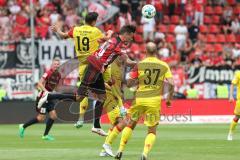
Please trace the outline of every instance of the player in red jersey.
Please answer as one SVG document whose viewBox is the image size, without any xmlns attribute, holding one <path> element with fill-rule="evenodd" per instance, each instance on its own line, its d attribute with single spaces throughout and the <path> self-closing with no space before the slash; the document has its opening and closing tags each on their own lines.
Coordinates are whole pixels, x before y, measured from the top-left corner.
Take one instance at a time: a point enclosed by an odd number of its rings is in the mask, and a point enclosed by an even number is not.
<svg viewBox="0 0 240 160">
<path fill-rule="evenodd" d="M 49 113 L 49 118 L 46 123 L 46 126 L 44 134 L 42 137 L 43 140 L 54 140 L 54 138 L 48 134 L 54 122 L 54 121 L 57 117 L 57 115 L 54 106 L 55 108 L 55 102 L 52 100 L 50 100 L 46 102 L 41 106 L 39 107 L 38 105 L 36 108 L 37 113 L 38 111 L 38 115 L 34 118 L 28 121 L 24 124 L 20 124 L 19 127 L 19 134 L 21 138 L 23 138 L 25 129 L 30 126 L 39 122 L 43 122 L 44 121 L 46 117 L 46 113 Z M 61 74 L 59 73 L 57 69 L 60 65 L 60 60 L 58 59 L 54 59 L 51 66 L 51 69 L 45 73 L 43 75 L 40 80 L 38 84 L 38 88 L 40 91 L 36 101 L 38 104 L 39 98 L 40 100 L 44 93 L 45 92 L 51 92 L 56 90 L 56 88 L 60 82 L 61 78 Z"/>
<path fill-rule="evenodd" d="M 95 105 L 96 110 L 95 111 L 95 119 L 100 119 L 102 112 L 104 101 L 106 97 L 105 94 L 106 93 L 105 88 L 105 84 L 103 78 L 103 73 L 108 66 L 119 56 L 127 65 L 135 65 L 136 63 L 135 61 L 131 61 L 127 56 L 126 51 L 129 47 L 129 45 L 133 38 L 135 31 L 135 27 L 131 25 L 127 25 L 122 27 L 118 36 L 114 37 L 102 44 L 100 48 L 95 52 L 87 58 L 88 62 L 88 66 L 86 68 L 84 76 L 82 80 L 81 84 L 78 89 L 78 94 L 75 99 L 81 102 L 83 98 L 89 96 L 93 97 L 98 100 Z M 58 96 L 57 98 L 55 94 L 45 92 L 39 101 L 38 106 L 40 106 L 47 101 L 55 98 L 58 99 L 62 99 Z"/>
</svg>

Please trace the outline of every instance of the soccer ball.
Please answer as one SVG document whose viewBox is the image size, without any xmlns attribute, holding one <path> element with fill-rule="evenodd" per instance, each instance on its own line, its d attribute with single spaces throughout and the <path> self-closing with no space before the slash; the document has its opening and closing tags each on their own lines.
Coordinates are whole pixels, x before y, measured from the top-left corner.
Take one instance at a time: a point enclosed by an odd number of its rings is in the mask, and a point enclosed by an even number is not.
<svg viewBox="0 0 240 160">
<path fill-rule="evenodd" d="M 156 10 L 154 6 L 149 4 L 145 5 L 144 5 L 142 9 L 142 14 L 145 18 L 149 18 L 149 19 L 154 17 L 156 13 Z"/>
</svg>

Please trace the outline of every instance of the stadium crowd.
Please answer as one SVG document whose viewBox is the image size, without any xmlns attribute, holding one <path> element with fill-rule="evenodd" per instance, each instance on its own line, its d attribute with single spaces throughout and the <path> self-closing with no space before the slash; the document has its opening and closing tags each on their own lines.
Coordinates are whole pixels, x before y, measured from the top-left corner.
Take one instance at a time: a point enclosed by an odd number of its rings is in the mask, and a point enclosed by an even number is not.
<svg viewBox="0 0 240 160">
<path fill-rule="evenodd" d="M 173 68 L 173 72 L 182 73 L 180 79 L 185 81 L 186 75 L 186 70 L 191 66 L 216 66 L 227 65 L 232 67 L 240 64 L 240 0 L 148 0 L 144 1 L 136 0 L 102 0 L 105 5 L 117 5 L 121 10 L 112 18 L 99 27 L 106 31 L 110 28 L 117 33 L 120 27 L 126 24 L 135 24 L 137 27 L 137 32 L 135 35 L 135 41 L 129 49 L 129 54 L 131 58 L 138 59 L 142 59 L 145 55 L 145 42 L 151 41 L 155 41 L 158 46 L 158 56 L 169 64 Z M 87 11 L 88 4 L 88 0 L 33 0 L 34 4 L 35 26 L 36 38 L 43 39 L 55 39 L 58 37 L 53 34 L 49 28 L 50 25 L 56 23 L 61 24 L 63 29 L 67 31 L 75 25 L 81 25 L 83 18 Z M 22 39 L 30 38 L 30 0 L 0 0 L 0 35 L 1 33 L 0 41 L 16 41 Z M 141 9 L 144 4 L 151 4 L 155 6 L 156 10 L 156 15 L 154 19 L 147 19 L 141 16 Z"/>
</svg>

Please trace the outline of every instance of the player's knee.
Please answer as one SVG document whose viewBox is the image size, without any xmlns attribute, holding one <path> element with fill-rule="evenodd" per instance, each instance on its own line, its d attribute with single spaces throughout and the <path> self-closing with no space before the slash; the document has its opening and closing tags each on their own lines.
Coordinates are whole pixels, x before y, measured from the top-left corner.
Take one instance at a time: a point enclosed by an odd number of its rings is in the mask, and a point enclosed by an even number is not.
<svg viewBox="0 0 240 160">
<path fill-rule="evenodd" d="M 154 127 L 148 127 L 148 134 L 152 133 L 155 134 L 156 134 L 156 130 L 157 126 L 152 126 Z"/>
</svg>

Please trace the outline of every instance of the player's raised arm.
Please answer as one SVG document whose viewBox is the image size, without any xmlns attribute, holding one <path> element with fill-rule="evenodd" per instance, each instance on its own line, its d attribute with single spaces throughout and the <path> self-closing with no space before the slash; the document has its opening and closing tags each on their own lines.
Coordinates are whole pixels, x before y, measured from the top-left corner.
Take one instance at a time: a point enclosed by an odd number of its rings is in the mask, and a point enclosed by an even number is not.
<svg viewBox="0 0 240 160">
<path fill-rule="evenodd" d="M 57 24 L 55 24 L 51 26 L 51 30 L 56 33 L 62 38 L 64 39 L 71 38 L 71 35 L 70 37 L 69 32 L 65 32 L 61 31 L 61 27 Z"/>
</svg>

